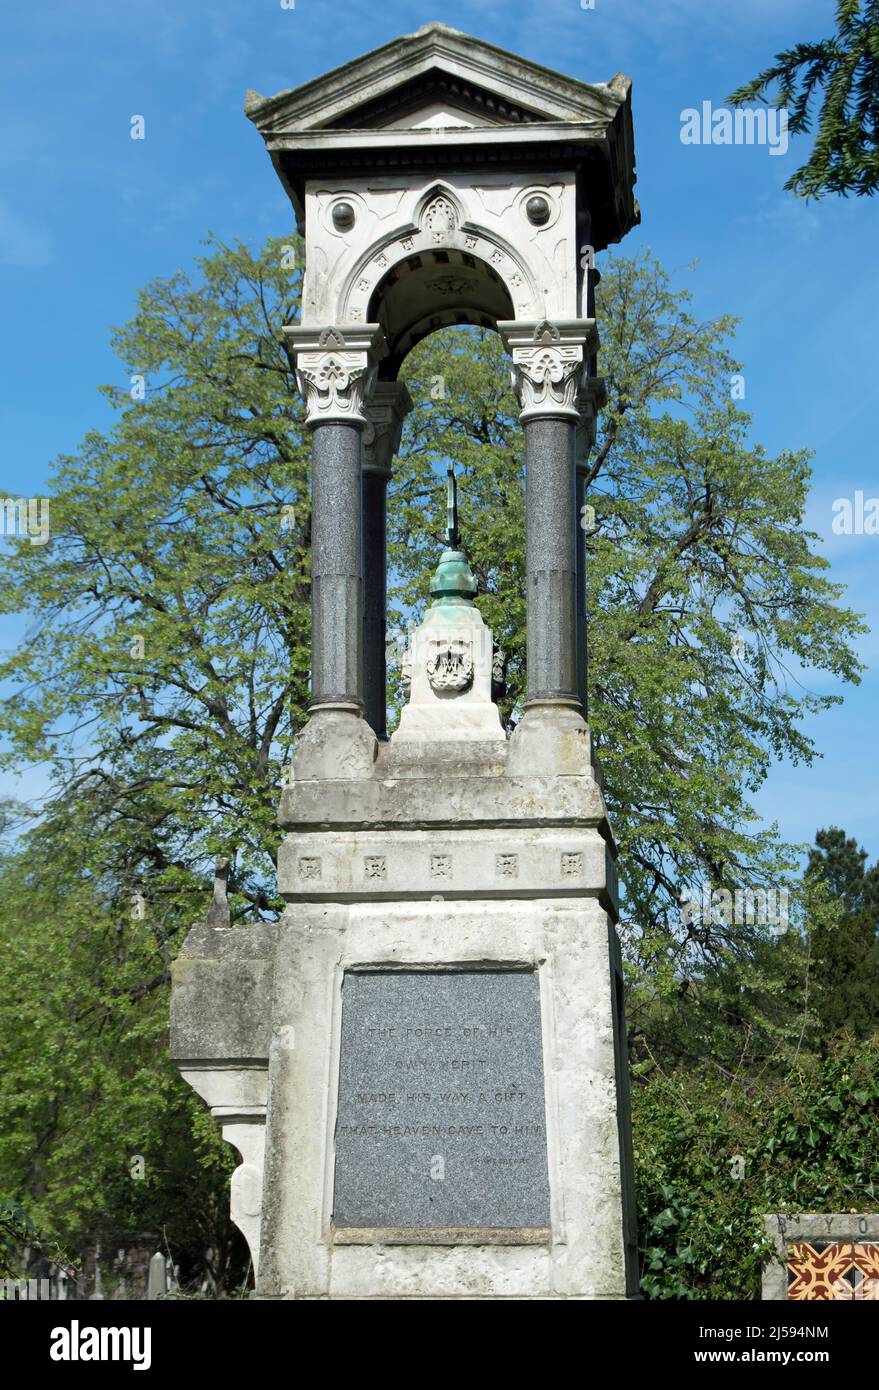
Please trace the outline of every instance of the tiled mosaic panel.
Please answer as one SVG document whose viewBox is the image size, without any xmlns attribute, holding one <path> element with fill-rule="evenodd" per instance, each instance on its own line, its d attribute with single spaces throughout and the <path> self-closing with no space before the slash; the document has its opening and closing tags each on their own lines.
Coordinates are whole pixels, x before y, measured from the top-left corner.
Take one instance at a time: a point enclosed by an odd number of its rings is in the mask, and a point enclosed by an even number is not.
<svg viewBox="0 0 879 1390">
<path fill-rule="evenodd" d="M 788 1300 L 879 1300 L 879 1243 L 830 1242 L 792 1243 L 788 1246 Z"/>
</svg>

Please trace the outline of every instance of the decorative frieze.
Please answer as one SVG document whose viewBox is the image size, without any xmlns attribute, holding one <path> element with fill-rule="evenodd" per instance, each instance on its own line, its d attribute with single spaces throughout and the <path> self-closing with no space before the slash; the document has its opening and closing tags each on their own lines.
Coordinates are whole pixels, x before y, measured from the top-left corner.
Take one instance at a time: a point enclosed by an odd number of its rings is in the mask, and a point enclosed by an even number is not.
<svg viewBox="0 0 879 1390">
<path fill-rule="evenodd" d="M 590 835 L 582 843 L 561 832 L 512 831 L 500 827 L 484 828 L 472 833 L 433 833 L 420 829 L 398 828 L 359 834 L 353 855 L 342 831 L 317 831 L 281 847 L 278 868 L 280 891 L 289 898 L 372 896 L 412 899 L 431 895 L 443 880 L 443 890 L 463 897 L 484 894 L 523 897 L 580 894 L 613 899 L 616 893 L 615 867 L 604 840 Z M 486 806 L 493 793 L 486 790 Z"/>
</svg>

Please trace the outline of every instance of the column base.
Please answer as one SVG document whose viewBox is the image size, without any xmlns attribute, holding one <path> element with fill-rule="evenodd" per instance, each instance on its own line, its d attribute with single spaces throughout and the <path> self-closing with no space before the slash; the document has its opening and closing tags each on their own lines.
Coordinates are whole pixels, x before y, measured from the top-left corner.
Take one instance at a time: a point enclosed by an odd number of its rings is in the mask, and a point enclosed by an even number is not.
<svg viewBox="0 0 879 1390">
<path fill-rule="evenodd" d="M 533 701 L 526 705 L 525 713 L 511 736 L 508 757 L 508 775 L 517 777 L 536 776 L 594 775 L 590 730 L 577 704 L 561 701 Z"/>
<path fill-rule="evenodd" d="M 355 703 L 321 703 L 312 707 L 308 721 L 294 743 L 290 781 L 297 782 L 304 780 L 370 777 L 378 752 L 378 743 L 375 734 L 363 716 L 362 708 Z"/>
</svg>

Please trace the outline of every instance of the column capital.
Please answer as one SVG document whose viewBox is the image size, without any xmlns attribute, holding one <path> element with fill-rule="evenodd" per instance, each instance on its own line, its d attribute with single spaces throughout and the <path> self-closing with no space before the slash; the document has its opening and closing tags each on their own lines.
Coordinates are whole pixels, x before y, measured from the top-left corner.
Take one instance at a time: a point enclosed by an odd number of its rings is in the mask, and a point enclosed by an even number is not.
<svg viewBox="0 0 879 1390">
<path fill-rule="evenodd" d="M 576 431 L 576 466 L 579 471 L 586 472 L 588 457 L 595 443 L 597 418 L 599 412 L 606 402 L 607 393 L 605 381 L 600 377 L 591 377 L 586 380 L 577 396 L 578 421 Z"/>
<path fill-rule="evenodd" d="M 326 422 L 354 424 L 361 427 L 368 423 L 363 408 L 375 382 L 378 363 L 387 353 L 387 345 L 380 324 L 352 324 L 315 326 L 287 325 L 283 330 L 288 350 L 294 355 L 297 383 L 307 405 L 306 423 L 312 427 Z"/>
<path fill-rule="evenodd" d="M 398 381 L 376 381 L 371 392 L 364 401 L 363 410 L 367 422 L 363 434 L 363 449 L 362 464 L 363 472 L 389 478 L 391 461 L 399 446 L 404 418 L 412 407 L 411 397 L 405 385 Z"/>
<path fill-rule="evenodd" d="M 576 401 L 583 387 L 590 357 L 597 349 L 597 333 L 594 319 L 544 320 L 538 321 L 515 320 L 499 322 L 497 326 L 505 346 L 513 360 L 512 382 L 522 408 L 520 418 L 523 423 L 542 417 L 562 417 L 575 423 L 580 419 Z"/>
</svg>

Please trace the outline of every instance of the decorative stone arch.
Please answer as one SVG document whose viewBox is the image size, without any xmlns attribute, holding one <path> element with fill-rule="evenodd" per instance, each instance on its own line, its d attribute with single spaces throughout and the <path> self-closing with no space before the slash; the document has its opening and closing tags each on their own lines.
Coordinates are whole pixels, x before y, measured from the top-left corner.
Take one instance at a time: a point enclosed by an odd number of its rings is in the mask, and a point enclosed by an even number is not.
<svg viewBox="0 0 879 1390">
<path fill-rule="evenodd" d="M 471 322 L 498 329 L 511 356 L 526 438 L 527 505 L 528 711 L 551 708 L 581 717 L 585 702 L 584 535 L 578 524 L 587 452 L 604 388 L 595 374 L 594 255 L 636 223 L 629 79 L 589 86 L 435 23 L 297 89 L 269 99 L 249 94 L 245 109 L 262 135 L 293 204 L 306 243 L 301 322 L 285 330 L 313 428 L 312 533 L 312 716 L 300 747 L 325 744 L 315 721 L 347 728 L 364 764 L 374 758 L 375 736 L 385 738 L 385 491 L 409 398 L 397 380 L 401 362 L 416 341 L 446 324 Z"/>
<path fill-rule="evenodd" d="M 502 230 L 501 222 L 511 209 L 515 218 L 527 230 L 523 208 L 529 197 L 545 196 L 550 210 L 549 234 L 561 215 L 560 185 L 555 193 L 545 184 L 529 182 L 510 197 L 510 205 L 491 218 L 475 216 L 459 191 L 446 181 L 431 180 L 425 190 L 411 189 L 408 201 L 410 215 L 388 229 L 380 227 L 353 259 L 346 255 L 330 280 L 328 301 L 320 307 L 335 323 L 378 322 L 375 306 L 385 284 L 396 275 L 418 268 L 420 261 L 429 272 L 448 262 L 482 267 L 504 286 L 508 300 L 506 318 L 538 319 L 557 310 L 567 297 L 558 272 L 544 249 L 537 245 L 521 251 Z M 438 289 L 430 309 L 442 309 L 442 289 Z M 345 197 L 334 198 L 333 205 L 345 204 Z M 573 301 L 568 307 L 572 313 L 576 306 Z"/>
<path fill-rule="evenodd" d="M 406 356 L 421 340 L 441 328 L 458 325 L 468 325 L 497 330 L 497 323 L 513 318 L 514 310 L 507 285 L 488 261 L 468 251 L 450 247 L 442 251 L 427 250 L 397 262 L 375 288 L 370 305 L 370 319 L 382 327 L 388 347 L 388 357 L 379 368 L 382 379 L 395 379 Z M 395 300 L 405 299 L 408 312 L 403 322 L 393 311 Z M 422 286 L 433 293 L 429 297 L 418 293 Z"/>
</svg>

